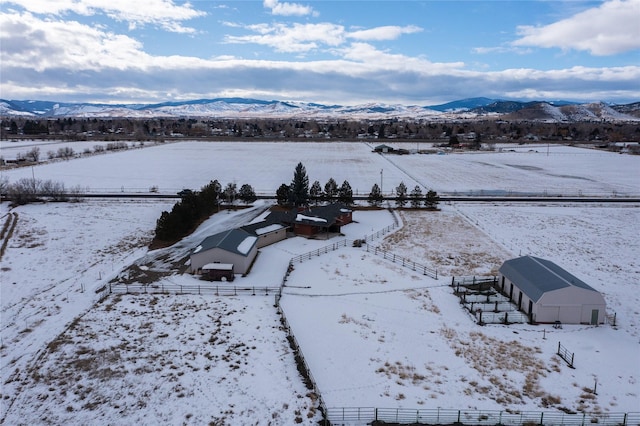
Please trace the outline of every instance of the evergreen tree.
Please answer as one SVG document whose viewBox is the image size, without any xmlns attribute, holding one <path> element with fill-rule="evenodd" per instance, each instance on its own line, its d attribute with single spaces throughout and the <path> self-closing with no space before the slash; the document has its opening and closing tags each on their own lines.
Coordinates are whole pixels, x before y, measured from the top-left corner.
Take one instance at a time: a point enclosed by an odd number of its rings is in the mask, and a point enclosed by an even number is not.
<svg viewBox="0 0 640 426">
<path fill-rule="evenodd" d="M 397 188 L 396 186 L 396 205 L 400 207 L 404 207 L 407 201 L 407 188 L 403 181 L 401 182 Z"/>
<path fill-rule="evenodd" d="M 296 207 L 307 206 L 309 199 L 309 179 L 304 166 L 301 162 L 295 167 L 294 176 L 290 188 L 291 203 Z"/>
<path fill-rule="evenodd" d="M 345 180 L 341 186 L 338 191 L 338 200 L 343 203 L 348 205 L 353 204 L 353 192 L 351 187 L 348 181 Z"/>
<path fill-rule="evenodd" d="M 323 199 L 326 201 L 332 201 L 338 194 L 338 187 L 336 181 L 332 178 L 330 178 L 327 182 L 324 187 Z"/>
<path fill-rule="evenodd" d="M 283 183 L 278 189 L 276 192 L 276 197 L 278 205 L 282 206 L 286 206 L 289 205 L 290 195 L 290 187 L 287 185 Z"/>
<path fill-rule="evenodd" d="M 224 190 L 224 196 L 226 200 L 229 204 L 233 204 L 238 195 L 237 190 L 237 185 L 234 183 L 228 183 Z"/>
<path fill-rule="evenodd" d="M 219 183 L 216 179 L 208 184 L 202 187 L 199 193 L 198 192 L 198 197 L 202 206 L 202 215 L 208 216 L 212 214 L 216 209 L 218 205 L 221 193 L 221 188 Z"/>
<path fill-rule="evenodd" d="M 257 199 L 256 194 L 252 186 L 248 184 L 243 184 L 240 189 L 238 195 L 241 200 L 245 203 L 247 204 L 253 202 Z"/>
<path fill-rule="evenodd" d="M 439 204 L 439 197 L 437 193 L 433 190 L 429 190 L 426 195 L 425 202 L 425 206 L 430 209 L 436 209 L 438 204 Z"/>
<path fill-rule="evenodd" d="M 374 184 L 368 197 L 368 203 L 372 206 L 380 206 L 383 200 L 383 197 L 380 188 L 377 183 L 375 184 Z"/>
<path fill-rule="evenodd" d="M 417 208 L 421 206 L 423 196 L 422 191 L 419 185 L 416 185 L 414 189 L 410 192 L 411 205 L 413 208 Z"/>
<path fill-rule="evenodd" d="M 309 193 L 310 197 L 315 203 L 317 205 L 322 195 L 322 188 L 318 180 L 314 181 L 310 189 Z"/>
</svg>

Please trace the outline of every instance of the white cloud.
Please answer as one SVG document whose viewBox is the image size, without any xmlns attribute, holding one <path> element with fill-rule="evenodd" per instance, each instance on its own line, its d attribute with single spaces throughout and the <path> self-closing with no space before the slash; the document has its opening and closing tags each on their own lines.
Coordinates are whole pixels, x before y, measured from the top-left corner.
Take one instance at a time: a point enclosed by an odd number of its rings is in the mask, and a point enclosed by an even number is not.
<svg viewBox="0 0 640 426">
<path fill-rule="evenodd" d="M 130 28 L 135 28 L 136 26 L 153 25 L 168 31 L 182 33 L 194 33 L 195 29 L 188 27 L 182 26 L 181 22 L 206 15 L 206 13 L 192 8 L 191 4 L 176 5 L 172 0 L 148 0 L 140 1 L 120 0 L 0 0 L 0 3 L 17 5 L 34 14 L 59 15 L 74 13 L 85 16 L 90 16 L 102 13 L 115 20 L 129 23 Z"/>
<path fill-rule="evenodd" d="M 124 69 L 136 64 L 147 62 L 149 57 L 142 50 L 142 46 L 138 41 L 126 36 L 103 31 L 74 21 L 42 20 L 28 13 L 0 14 L 0 38 L 3 48 L 0 53 L 3 68 L 28 66 L 40 72 L 54 68 L 73 70 L 99 70 L 105 68 L 115 68 Z"/>
<path fill-rule="evenodd" d="M 571 17 L 545 26 L 518 26 L 518 32 L 522 37 L 511 44 L 515 46 L 534 46 L 546 48 L 560 48 L 564 50 L 572 49 L 586 51 L 598 56 L 612 55 L 629 51 L 640 48 L 640 0 L 611 0 L 603 3 L 598 7 L 586 10 Z"/>
<path fill-rule="evenodd" d="M 522 55 L 531 53 L 533 51 L 529 48 L 524 48 L 512 46 L 498 46 L 496 47 L 476 47 L 472 49 L 472 52 L 477 54 L 508 53 L 513 53 Z"/>
<path fill-rule="evenodd" d="M 283 23 L 267 24 L 257 24 L 243 27 L 255 33 L 251 35 L 237 36 L 225 36 L 226 43 L 251 43 L 273 47 L 277 52 L 301 53 L 325 47 L 334 47 L 342 45 L 349 39 L 368 41 L 393 40 L 403 35 L 423 31 L 419 26 L 386 26 L 349 32 L 341 25 L 326 22 L 324 23 L 296 23 L 289 25 Z M 240 24 L 226 22 L 222 25 L 238 28 Z"/>
<path fill-rule="evenodd" d="M 318 15 L 317 14 L 312 7 L 303 5 L 297 3 L 281 2 L 278 0 L 264 0 L 263 4 L 265 8 L 270 9 L 273 15 L 290 16 Z"/>
<path fill-rule="evenodd" d="M 309 24 L 302 24 L 296 23 L 290 26 L 279 23 L 274 25 L 262 24 L 258 24 L 245 27 L 256 33 L 252 35 L 240 36 L 226 36 L 225 41 L 229 43 L 252 43 L 269 46 L 280 52 L 305 52 L 316 49 L 322 45 L 327 46 L 337 46 L 344 42 L 345 33 L 342 26 L 329 23 Z"/>
<path fill-rule="evenodd" d="M 43 18 L 27 12 L 0 13 L 0 53 L 2 97 L 17 99 L 48 99 L 60 101 L 150 102 L 166 100 L 167 93 L 175 94 L 175 99 L 193 99 L 235 93 L 248 97 L 298 100 L 347 104 L 374 101 L 401 101 L 405 103 L 420 103 L 422 99 L 458 99 L 476 95 L 505 98 L 505 96 L 554 99 L 624 101 L 640 98 L 640 66 L 597 68 L 578 67 L 546 71 L 531 69 L 509 69 L 497 72 L 483 72 L 469 69 L 469 65 L 462 62 L 434 63 L 423 57 L 414 57 L 378 49 L 373 44 L 362 42 L 349 43 L 348 33 L 341 26 L 329 24 L 299 25 L 290 27 L 261 25 L 253 27 L 254 37 L 264 37 L 259 42 L 277 47 L 279 43 L 291 51 L 297 47 L 302 51 L 318 45 L 335 55 L 337 59 L 320 61 L 279 61 L 249 60 L 225 55 L 206 59 L 184 56 L 159 56 L 146 53 L 142 44 L 134 38 L 76 22 L 50 16 Z"/>
<path fill-rule="evenodd" d="M 383 26 L 370 29 L 353 31 L 348 33 L 348 37 L 351 38 L 364 41 L 370 41 L 391 40 L 399 38 L 401 35 L 415 33 L 423 31 L 423 29 L 417 26 L 410 25 L 405 27 L 395 26 Z"/>
</svg>

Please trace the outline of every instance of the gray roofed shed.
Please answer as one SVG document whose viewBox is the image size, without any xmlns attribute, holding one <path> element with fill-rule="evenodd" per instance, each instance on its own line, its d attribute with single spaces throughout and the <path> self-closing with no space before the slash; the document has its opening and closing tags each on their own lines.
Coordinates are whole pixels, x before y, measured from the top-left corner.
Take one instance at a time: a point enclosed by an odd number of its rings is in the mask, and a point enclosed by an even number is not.
<svg viewBox="0 0 640 426">
<path fill-rule="evenodd" d="M 510 278 L 512 282 L 517 282 L 520 289 L 536 303 L 544 293 L 551 291 L 560 289 L 571 286 L 577 286 L 588 290 L 595 291 L 592 287 L 551 261 L 531 256 L 525 256 L 505 261 L 499 271 L 503 275 Z"/>
<path fill-rule="evenodd" d="M 529 315 L 531 322 L 550 323 L 558 321 L 571 324 L 585 323 L 590 324 L 599 324 L 604 322 L 606 315 L 606 304 L 603 296 L 593 288 L 575 276 L 551 261 L 532 256 L 524 256 L 507 261 L 499 268 L 499 285 L 502 291 L 523 311 Z"/>
</svg>

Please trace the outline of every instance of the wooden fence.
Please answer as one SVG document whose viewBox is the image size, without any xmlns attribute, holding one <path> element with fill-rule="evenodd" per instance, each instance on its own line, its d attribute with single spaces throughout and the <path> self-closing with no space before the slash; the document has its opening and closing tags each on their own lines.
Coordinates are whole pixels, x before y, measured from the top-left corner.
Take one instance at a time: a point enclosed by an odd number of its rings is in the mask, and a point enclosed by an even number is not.
<svg viewBox="0 0 640 426">
<path fill-rule="evenodd" d="M 401 265 L 414 271 L 422 273 L 424 275 L 432 277 L 430 278 L 438 279 L 437 270 L 426 266 L 409 259 L 403 257 L 389 252 L 379 248 L 380 247 L 372 247 L 369 245 L 367 245 L 367 252 L 373 253 L 373 254 L 381 256 L 385 259 Z"/>
<path fill-rule="evenodd" d="M 507 426 L 514 425 L 550 425 L 585 426 L 593 424 L 612 426 L 635 426 L 640 425 L 640 412 L 618 413 L 584 413 L 568 414 L 560 411 L 556 412 L 523 412 L 517 413 L 504 411 L 484 410 L 424 409 L 354 407 L 340 408 L 329 407 L 326 412 L 326 419 L 332 424 L 368 425 L 375 421 L 383 423 L 443 425 L 448 424 L 471 425 L 502 425 Z"/>
<path fill-rule="evenodd" d="M 300 263 L 302 262 L 329 252 L 334 251 L 341 247 L 347 247 L 347 240 L 345 239 L 309 252 L 296 256 L 291 259 L 289 263 L 291 264 L 296 263 Z"/>
<path fill-rule="evenodd" d="M 395 225 L 390 225 L 381 230 L 378 231 L 374 233 L 368 235 L 363 238 L 363 241 L 366 242 L 376 239 L 384 235 L 385 235 L 398 226 L 394 224 Z"/>
<path fill-rule="evenodd" d="M 144 293 L 155 294 L 192 294 L 205 295 L 226 296 L 249 295 L 259 295 L 264 296 L 278 294 L 280 293 L 280 287 L 263 287 L 241 286 L 234 286 L 229 284 L 215 285 L 186 285 L 164 284 L 152 284 L 148 285 L 140 284 L 109 284 L 109 294 L 140 294 Z"/>
</svg>

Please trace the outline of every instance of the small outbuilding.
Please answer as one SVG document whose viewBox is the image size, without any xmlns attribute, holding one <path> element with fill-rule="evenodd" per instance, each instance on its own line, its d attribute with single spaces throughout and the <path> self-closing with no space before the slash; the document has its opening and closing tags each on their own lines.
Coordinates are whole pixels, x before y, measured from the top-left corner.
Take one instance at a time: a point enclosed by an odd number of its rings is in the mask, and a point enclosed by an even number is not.
<svg viewBox="0 0 640 426">
<path fill-rule="evenodd" d="M 202 278 L 211 281 L 233 281 L 235 277 L 234 272 L 234 264 L 214 263 L 210 263 L 205 265 L 201 269 Z"/>
<path fill-rule="evenodd" d="M 232 229 L 205 238 L 192 252 L 190 258 L 190 267 L 192 273 L 201 273 L 205 265 L 218 263 L 223 264 L 231 264 L 235 273 L 245 274 L 249 269 L 257 255 L 257 244 L 258 238 L 241 229 Z"/>
<path fill-rule="evenodd" d="M 396 150 L 392 147 L 384 144 L 380 144 L 382 145 L 379 145 L 374 148 L 374 152 L 379 153 L 392 153 Z"/>
<path fill-rule="evenodd" d="M 590 324 L 595 325 L 604 323 L 606 314 L 606 304 L 603 296 L 592 287 L 551 261 L 531 256 L 524 256 L 506 261 L 499 269 L 498 285 L 503 293 L 508 296 L 513 303 L 517 304 L 519 309 L 527 314 L 532 323 L 553 323 L 557 322 L 569 324 Z"/>
</svg>

